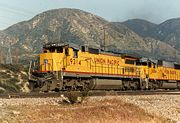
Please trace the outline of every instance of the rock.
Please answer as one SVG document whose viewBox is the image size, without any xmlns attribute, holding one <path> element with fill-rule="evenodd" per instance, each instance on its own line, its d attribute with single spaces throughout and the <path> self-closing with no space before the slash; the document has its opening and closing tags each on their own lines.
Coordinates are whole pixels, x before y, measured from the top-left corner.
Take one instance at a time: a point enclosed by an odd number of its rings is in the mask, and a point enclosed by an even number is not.
<svg viewBox="0 0 180 123">
<path fill-rule="evenodd" d="M 7 121 L 2 121 L 2 123 L 10 123 Z"/>
<path fill-rule="evenodd" d="M 71 104 L 71 102 L 68 97 L 65 97 L 62 93 L 61 95 L 62 101 L 65 103 Z"/>
<path fill-rule="evenodd" d="M 17 115 L 21 114 L 20 113 L 19 111 L 12 111 L 12 114 Z"/>
</svg>

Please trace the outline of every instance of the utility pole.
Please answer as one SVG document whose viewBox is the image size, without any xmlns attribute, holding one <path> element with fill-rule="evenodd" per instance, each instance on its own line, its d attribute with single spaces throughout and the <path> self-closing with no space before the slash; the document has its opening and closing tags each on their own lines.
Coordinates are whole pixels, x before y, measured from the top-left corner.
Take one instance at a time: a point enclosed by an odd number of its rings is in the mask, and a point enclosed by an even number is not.
<svg viewBox="0 0 180 123">
<path fill-rule="evenodd" d="M 175 63 L 176 61 L 176 48 L 175 50 Z"/>
<path fill-rule="evenodd" d="M 105 48 L 106 42 L 105 43 L 106 40 L 106 29 L 107 28 L 103 27 L 104 37 L 103 47 L 105 52 Z"/>
<path fill-rule="evenodd" d="M 11 49 L 11 43 L 10 41 L 7 54 L 6 59 L 6 64 L 12 64 L 12 60 Z"/>
<path fill-rule="evenodd" d="M 1 50 L 0 52 L 0 64 L 4 63 L 3 62 L 3 54 Z"/>
<path fill-rule="evenodd" d="M 15 49 L 14 54 L 15 57 L 14 60 L 17 65 L 19 62 L 19 58 L 18 51 L 19 50 Z"/>
<path fill-rule="evenodd" d="M 102 45 L 104 52 L 106 49 L 106 31 L 107 27 L 104 27 L 107 25 L 104 25 L 102 29 L 103 31 L 103 40 Z"/>
<path fill-rule="evenodd" d="M 89 27 L 89 34 L 92 41 L 92 42 L 95 40 L 93 39 L 93 32 L 94 30 L 93 30 L 93 25 L 91 24 L 87 26 Z M 89 46 L 89 41 L 86 40 L 85 42 L 85 46 Z M 93 30 L 93 31 L 92 30 Z"/>
<path fill-rule="evenodd" d="M 174 45 L 172 46 L 174 49 L 174 60 L 176 63 L 176 55 L 177 51 L 176 53 L 176 47 Z"/>
</svg>

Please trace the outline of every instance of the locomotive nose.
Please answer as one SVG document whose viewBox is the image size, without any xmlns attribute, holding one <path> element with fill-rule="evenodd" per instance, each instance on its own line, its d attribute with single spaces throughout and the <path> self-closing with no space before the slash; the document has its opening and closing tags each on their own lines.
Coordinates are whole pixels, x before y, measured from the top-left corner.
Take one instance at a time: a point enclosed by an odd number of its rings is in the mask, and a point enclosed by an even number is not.
<svg viewBox="0 0 180 123">
<path fill-rule="evenodd" d="M 60 71 L 62 63 L 63 55 L 62 53 L 43 53 L 41 54 L 40 55 L 40 71 L 45 72 L 47 72 Z"/>
</svg>

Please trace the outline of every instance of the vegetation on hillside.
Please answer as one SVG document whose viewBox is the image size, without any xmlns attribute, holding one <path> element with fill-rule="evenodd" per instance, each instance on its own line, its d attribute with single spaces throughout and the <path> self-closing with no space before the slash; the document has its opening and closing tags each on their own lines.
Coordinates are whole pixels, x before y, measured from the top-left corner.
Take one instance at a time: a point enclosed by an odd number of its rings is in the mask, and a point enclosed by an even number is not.
<svg viewBox="0 0 180 123">
<path fill-rule="evenodd" d="M 4 93 L 19 92 L 25 92 L 29 91 L 27 85 L 28 87 L 28 79 L 27 72 L 23 66 L 21 65 L 15 65 L 7 64 L 9 65 L 0 64 L 0 93 Z"/>
</svg>

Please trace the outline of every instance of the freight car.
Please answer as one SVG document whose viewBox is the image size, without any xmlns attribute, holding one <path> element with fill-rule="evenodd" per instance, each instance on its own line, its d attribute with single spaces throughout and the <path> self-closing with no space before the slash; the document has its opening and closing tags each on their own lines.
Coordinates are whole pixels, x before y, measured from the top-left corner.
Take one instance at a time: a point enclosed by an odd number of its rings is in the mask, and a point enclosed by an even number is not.
<svg viewBox="0 0 180 123">
<path fill-rule="evenodd" d="M 57 91 L 66 90 L 128 90 L 151 89 L 180 89 L 180 65 L 176 64 L 169 66 L 165 65 L 165 61 L 156 60 L 152 60 L 131 55 L 110 52 L 101 50 L 101 49 L 89 46 L 79 46 L 74 44 L 68 43 L 48 43 L 43 46 L 43 52 L 39 54 L 38 62 L 31 62 L 29 72 L 29 80 L 31 88 L 35 90 L 45 91 L 49 91 L 53 90 Z"/>
</svg>

